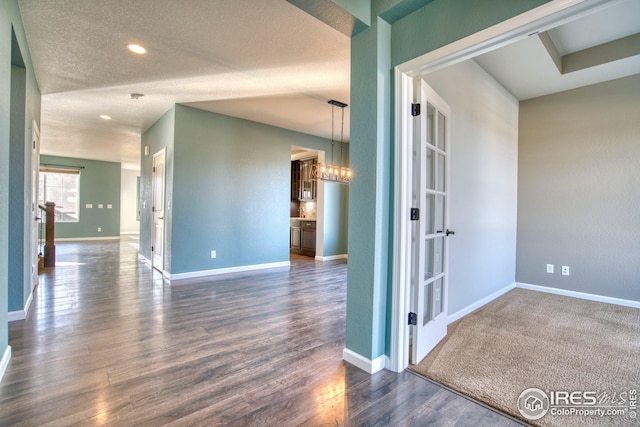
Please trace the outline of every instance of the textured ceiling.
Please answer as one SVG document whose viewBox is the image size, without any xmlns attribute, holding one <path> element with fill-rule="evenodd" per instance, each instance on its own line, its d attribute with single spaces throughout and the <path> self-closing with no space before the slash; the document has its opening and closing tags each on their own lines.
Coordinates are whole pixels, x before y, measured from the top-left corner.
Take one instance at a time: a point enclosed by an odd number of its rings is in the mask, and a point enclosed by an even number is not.
<svg viewBox="0 0 640 427">
<path fill-rule="evenodd" d="M 121 161 L 125 167 L 137 168 L 139 163 L 139 135 L 175 103 L 181 103 L 316 135 L 331 137 L 331 109 L 327 101 L 333 98 L 349 103 L 350 39 L 284 0 L 19 0 L 37 79 L 42 93 L 41 147 L 43 153 Z M 140 56 L 132 54 L 125 48 L 130 42 L 146 46 L 148 53 Z M 144 97 L 136 101 L 129 99 L 130 92 L 144 93 Z M 112 121 L 101 121 L 99 114 L 111 115 Z"/>
<path fill-rule="evenodd" d="M 190 106 L 324 137 L 331 138 L 331 107 L 326 103 L 330 98 L 350 103 L 350 38 L 283 0 L 19 0 L 29 46 L 42 96 L 41 145 L 43 153 L 121 162 L 125 168 L 139 169 L 141 134 L 176 102 Z M 478 62 L 517 98 L 525 99 L 640 72 L 638 56 L 567 74 L 559 74 L 538 35 L 476 58 Z M 547 32 L 561 56 L 637 32 L 640 21 L 640 0 L 613 0 L 594 13 Z M 148 53 L 139 57 L 125 49 L 128 43 L 139 43 L 147 48 Z M 349 139 L 349 108 L 345 112 L 345 141 Z M 140 100 L 131 100 L 127 95 L 132 92 L 146 94 Z M 111 121 L 100 120 L 100 114 L 111 115 Z"/>
</svg>

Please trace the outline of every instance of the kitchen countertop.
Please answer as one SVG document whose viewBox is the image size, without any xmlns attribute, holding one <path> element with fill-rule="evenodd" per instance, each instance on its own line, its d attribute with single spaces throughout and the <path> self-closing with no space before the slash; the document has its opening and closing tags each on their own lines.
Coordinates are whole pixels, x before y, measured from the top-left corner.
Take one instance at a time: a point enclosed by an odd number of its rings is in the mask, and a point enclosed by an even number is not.
<svg viewBox="0 0 640 427">
<path fill-rule="evenodd" d="M 316 221 L 316 218 L 311 218 L 295 217 L 290 217 L 291 220 L 301 220 L 312 221 Z"/>
</svg>

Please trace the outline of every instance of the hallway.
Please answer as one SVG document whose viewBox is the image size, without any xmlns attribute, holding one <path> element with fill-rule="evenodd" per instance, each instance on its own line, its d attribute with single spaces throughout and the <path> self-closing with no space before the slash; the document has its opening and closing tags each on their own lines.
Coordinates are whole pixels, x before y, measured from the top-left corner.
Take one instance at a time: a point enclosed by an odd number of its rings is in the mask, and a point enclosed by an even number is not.
<svg viewBox="0 0 640 427">
<path fill-rule="evenodd" d="M 290 426 L 297 425 L 475 425 L 507 426 L 519 424 L 408 372 L 397 374 L 385 370 L 373 376 L 342 362 L 345 327 L 346 269 L 345 261 L 319 262 L 292 258 L 292 267 L 169 282 L 138 259 L 134 241 L 124 236 L 122 241 L 76 242 L 58 243 L 56 270 L 43 274 L 26 320 L 9 323 L 9 342 L 12 347 L 12 359 L 0 387 L 0 424 L 37 426 L 96 425 L 184 425 Z"/>
</svg>

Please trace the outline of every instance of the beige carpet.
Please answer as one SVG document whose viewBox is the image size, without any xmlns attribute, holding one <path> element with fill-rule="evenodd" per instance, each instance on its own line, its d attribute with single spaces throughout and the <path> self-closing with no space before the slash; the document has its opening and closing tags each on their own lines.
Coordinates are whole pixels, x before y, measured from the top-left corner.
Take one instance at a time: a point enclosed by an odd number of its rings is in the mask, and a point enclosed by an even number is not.
<svg viewBox="0 0 640 427">
<path fill-rule="evenodd" d="M 640 401 L 635 412 L 629 407 L 635 391 L 640 392 L 640 309 L 626 307 L 519 289 L 515 289 L 450 325 L 447 338 L 436 347 L 424 360 L 409 368 L 418 373 L 533 425 L 548 426 L 640 426 Z M 553 407 L 541 418 L 536 421 L 528 420 L 521 415 L 517 407 L 520 394 L 528 388 L 538 388 L 549 395 L 551 391 L 566 391 L 595 392 L 596 406 L 601 407 L 607 399 L 603 393 L 610 395 L 609 406 L 616 410 L 624 409 L 625 414 L 616 416 L 576 415 L 559 415 Z M 595 408 L 579 404 L 573 405 L 575 411 Z M 584 401 L 588 403 L 592 400 L 587 393 Z"/>
</svg>

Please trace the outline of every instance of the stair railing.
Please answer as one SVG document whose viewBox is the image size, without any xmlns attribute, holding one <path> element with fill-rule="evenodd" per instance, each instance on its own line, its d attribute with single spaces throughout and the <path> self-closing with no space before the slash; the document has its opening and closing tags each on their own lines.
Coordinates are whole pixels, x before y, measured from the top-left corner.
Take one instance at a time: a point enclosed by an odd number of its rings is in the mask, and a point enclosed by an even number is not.
<svg viewBox="0 0 640 427">
<path fill-rule="evenodd" d="M 55 267 L 55 239 L 54 235 L 55 225 L 55 208 L 56 204 L 53 202 L 46 202 L 45 205 L 39 205 L 40 209 L 45 212 L 45 235 L 44 258 L 44 268 Z"/>
</svg>

